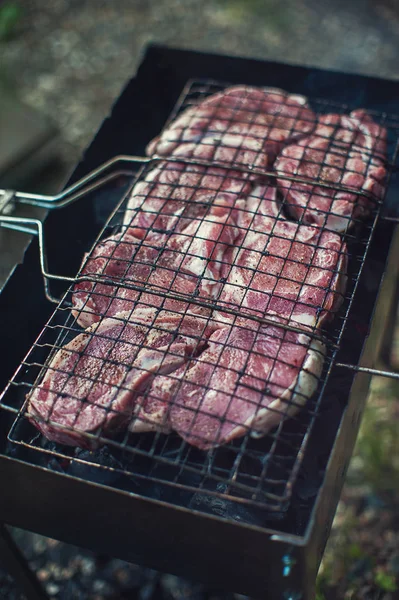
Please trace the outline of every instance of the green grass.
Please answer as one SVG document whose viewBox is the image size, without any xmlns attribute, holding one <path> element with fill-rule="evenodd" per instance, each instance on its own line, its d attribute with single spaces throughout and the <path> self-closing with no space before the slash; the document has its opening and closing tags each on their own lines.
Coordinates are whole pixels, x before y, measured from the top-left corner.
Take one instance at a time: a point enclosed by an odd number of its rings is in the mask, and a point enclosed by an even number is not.
<svg viewBox="0 0 399 600">
<path fill-rule="evenodd" d="M 279 3 L 274 0 L 219 0 L 219 4 L 225 9 L 234 20 L 241 21 L 249 15 L 251 15 L 264 21 L 265 28 L 277 32 L 285 31 L 290 27 L 291 19 L 287 7 L 284 2 Z"/>
<path fill-rule="evenodd" d="M 347 490 L 353 486 L 360 486 L 370 498 L 380 501 L 394 513 L 398 512 L 399 497 L 399 382 L 386 379 L 374 379 L 372 390 L 364 413 L 351 467 L 348 473 Z M 349 505 L 341 504 L 339 526 L 335 527 L 327 546 L 317 581 L 316 600 L 325 600 L 329 598 L 345 599 L 358 598 L 358 589 L 364 573 L 371 572 L 376 599 L 398 591 L 397 577 L 390 570 L 389 566 L 377 563 L 369 546 L 365 549 L 357 514 Z M 373 542 L 369 538 L 368 545 Z"/>
<path fill-rule="evenodd" d="M 20 19 L 22 14 L 22 10 L 19 3 L 12 1 L 7 1 L 0 4 L 0 42 L 8 39 L 14 34 L 17 25 Z"/>
<path fill-rule="evenodd" d="M 374 580 L 377 586 L 382 590 L 386 592 L 395 592 L 398 588 L 395 576 L 385 571 L 381 570 L 377 570 Z"/>
<path fill-rule="evenodd" d="M 364 413 L 354 456 L 357 456 L 360 467 L 354 474 L 354 483 L 367 483 L 375 493 L 397 496 L 399 489 L 399 439 L 398 430 L 399 422 L 393 413 L 399 396 L 398 382 L 387 382 L 378 391 L 379 397 L 374 400 L 372 395 Z"/>
</svg>

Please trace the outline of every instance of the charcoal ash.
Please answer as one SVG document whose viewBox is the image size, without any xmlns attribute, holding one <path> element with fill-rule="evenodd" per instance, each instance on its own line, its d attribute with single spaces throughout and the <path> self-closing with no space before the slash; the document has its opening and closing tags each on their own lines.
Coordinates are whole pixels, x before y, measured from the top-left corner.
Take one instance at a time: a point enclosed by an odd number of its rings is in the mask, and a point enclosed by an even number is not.
<svg viewBox="0 0 399 600">
<path fill-rule="evenodd" d="M 206 597 L 206 586 L 202 584 L 192 582 L 186 579 L 172 575 L 167 574 L 160 577 L 160 587 L 165 597 L 169 600 L 204 600 Z"/>
<path fill-rule="evenodd" d="M 86 450 L 77 449 L 74 457 L 78 460 L 71 460 L 65 472 L 70 475 L 105 485 L 117 485 L 122 476 L 117 470 L 122 468 L 121 464 L 112 454 L 108 448 L 104 446 L 94 452 Z"/>
<path fill-rule="evenodd" d="M 104 446 L 92 451 L 65 447 L 36 435 L 36 442 L 39 448 L 46 451 L 38 453 L 18 445 L 10 444 L 14 457 L 25 456 L 27 452 L 35 457 L 37 463 L 59 473 L 63 473 L 86 480 L 139 494 L 145 497 L 170 503 L 238 522 L 251 524 L 263 527 L 272 526 L 278 522 L 280 527 L 291 528 L 294 517 L 284 511 L 267 510 L 247 505 L 248 493 L 233 486 L 229 492 L 227 483 L 218 482 L 208 474 L 210 470 L 226 478 L 239 454 L 240 446 L 237 442 L 207 453 L 186 445 L 182 455 L 182 440 L 176 435 L 166 435 L 143 434 L 141 438 L 139 448 L 147 453 L 157 440 L 159 453 L 162 447 L 162 456 L 172 461 L 178 458 L 196 468 L 198 472 L 182 469 L 180 462 L 175 465 L 155 461 L 149 456 L 136 454 L 127 448 L 119 449 L 109 446 Z M 247 452 L 241 458 L 236 479 L 237 483 L 248 484 L 248 475 L 259 476 L 266 467 L 270 478 L 277 477 L 290 462 L 291 436 L 289 426 L 284 441 L 280 443 L 282 456 L 270 456 L 271 439 L 248 440 Z M 317 491 L 319 480 L 314 464 L 304 472 L 301 487 Z M 282 492 L 279 488 L 274 488 L 266 481 L 259 492 Z M 31 425 L 21 420 L 19 434 L 23 433 L 23 426 L 28 426 L 30 432 Z M 168 485 L 167 481 L 174 482 L 178 473 L 179 486 Z M 230 494 L 239 496 L 235 502 Z M 307 491 L 304 496 L 314 496 Z M 289 463 L 283 462 L 288 457 Z"/>
<path fill-rule="evenodd" d="M 10 576 L 5 572 L 3 572 L 0 566 L 0 600 L 25 600 L 25 598 L 20 592 L 11 576 Z"/>
<path fill-rule="evenodd" d="M 187 508 L 198 511 L 203 512 L 232 521 L 263 527 L 269 522 L 282 520 L 285 516 L 284 512 L 278 511 L 267 511 L 261 508 L 249 507 L 244 504 L 222 497 L 229 493 L 228 485 L 219 483 L 214 486 L 214 492 L 219 495 L 206 494 L 206 492 L 196 492 Z"/>
<path fill-rule="evenodd" d="M 179 474 L 179 486 L 175 487 L 162 482 L 172 481 L 180 467 L 159 463 L 152 465 L 151 474 L 154 480 L 148 479 L 148 458 L 125 452 L 123 457 L 121 452 L 104 446 L 94 451 L 77 449 L 71 452 L 70 459 L 52 456 L 46 460 L 46 466 L 55 471 L 104 485 L 108 485 L 158 500 L 189 508 L 238 522 L 261 526 L 265 526 L 271 522 L 280 521 L 284 518 L 284 512 L 272 511 L 249 506 L 244 503 L 222 497 L 229 494 L 228 485 L 224 483 L 215 483 L 214 479 L 186 470 Z M 230 469 L 235 455 L 227 449 L 221 448 L 214 453 L 219 457 L 213 460 L 214 467 L 224 467 Z M 188 451 L 192 461 L 197 457 L 199 470 L 204 463 L 204 452 L 189 447 Z M 44 440 L 43 444 L 49 451 L 62 453 L 64 449 L 55 443 Z M 264 467 L 264 458 L 261 451 L 253 460 L 257 472 Z M 172 439 L 167 457 L 177 456 L 179 441 Z M 250 465 L 248 459 L 243 469 L 247 472 Z M 239 490 L 233 488 L 233 493 L 241 495 Z M 274 468 L 278 471 L 278 465 Z"/>
</svg>

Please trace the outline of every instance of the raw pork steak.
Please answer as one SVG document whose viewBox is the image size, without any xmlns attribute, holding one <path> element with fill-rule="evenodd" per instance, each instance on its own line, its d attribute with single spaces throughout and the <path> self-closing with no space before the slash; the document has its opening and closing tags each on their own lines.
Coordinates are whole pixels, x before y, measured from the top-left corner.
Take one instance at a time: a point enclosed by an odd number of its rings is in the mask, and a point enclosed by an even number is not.
<svg viewBox="0 0 399 600">
<path fill-rule="evenodd" d="M 97 276 L 116 281 L 115 285 L 102 283 L 95 283 L 88 281 L 78 282 L 74 287 L 72 299 L 73 308 L 72 313 L 82 327 L 87 327 L 99 321 L 102 316 L 109 316 L 125 310 L 132 310 L 134 306 L 133 301 L 124 309 L 122 291 L 118 286 L 117 281 L 122 282 L 130 268 L 137 284 L 147 281 L 151 274 L 151 266 L 155 263 L 160 251 L 159 247 L 155 241 L 151 244 L 147 244 L 127 235 L 117 234 L 98 243 L 92 252 L 84 257 L 81 269 L 81 276 Z M 132 301 L 137 300 L 140 293 L 129 289 Z M 134 267 L 131 265 L 134 257 Z"/>
<path fill-rule="evenodd" d="M 176 370 L 200 350 L 204 343 L 205 320 L 191 315 L 180 316 L 151 309 L 142 309 L 135 313 L 134 320 L 127 321 L 129 313 L 121 313 L 112 318 L 104 319 L 78 336 L 56 353 L 46 370 L 41 383 L 28 395 L 28 417 L 48 439 L 64 444 L 83 447 L 95 447 L 98 440 L 88 437 L 85 433 L 108 435 L 128 424 L 134 412 L 139 423 L 141 403 L 138 399 L 157 374 L 161 376 Z M 152 430 L 155 420 L 162 429 L 166 407 L 160 401 L 155 405 L 147 406 L 140 430 Z M 149 414 L 151 421 L 146 420 Z"/>
<path fill-rule="evenodd" d="M 286 418 L 295 414 L 315 391 L 322 368 L 324 356 L 324 345 L 305 334 L 310 330 L 304 327 L 304 333 L 300 334 L 273 326 L 259 326 L 244 319 L 238 319 L 234 325 L 222 326 L 210 336 L 207 347 L 197 358 L 192 360 L 177 388 L 177 392 L 170 410 L 170 420 L 172 428 L 191 444 L 205 450 L 224 444 L 249 432 L 254 437 L 260 437 Z M 268 315 L 279 324 L 289 322 L 276 316 Z"/>
<path fill-rule="evenodd" d="M 325 319 L 331 317 L 341 304 L 346 284 L 346 272 L 347 258 L 346 245 L 338 234 L 312 226 L 300 225 L 285 219 L 276 201 L 276 188 L 271 185 L 258 185 L 246 200 L 237 201 L 231 213 L 239 226 L 240 236 L 236 241 L 236 250 L 230 268 L 224 265 L 224 272 L 228 271 L 225 283 L 219 296 L 219 304 L 231 309 L 239 307 L 241 314 L 251 313 L 261 317 L 271 311 L 312 327 L 320 326 Z M 219 319 L 230 321 L 232 317 L 220 311 Z"/>
<path fill-rule="evenodd" d="M 181 231 L 191 223 L 192 219 L 200 219 L 206 215 L 213 204 L 217 204 L 219 199 L 227 200 L 230 204 L 239 197 L 247 195 L 251 189 L 248 179 L 242 173 L 235 171 L 195 165 L 187 165 L 177 162 L 167 162 L 163 161 L 145 175 L 144 180 L 137 183 L 132 190 L 126 209 L 123 226 L 127 228 L 129 234 L 140 239 Z"/>
<path fill-rule="evenodd" d="M 238 230 L 227 212 L 216 206 L 210 209 L 204 218 L 192 220 L 181 232 L 142 240 L 130 236 L 129 232 L 111 237 L 99 243 L 90 255 L 84 259 L 81 276 L 93 276 L 106 279 L 112 279 L 115 283 L 95 283 L 87 281 L 78 282 L 75 286 L 72 299 L 74 315 L 81 326 L 86 327 L 96 322 L 103 316 L 112 316 L 121 311 L 134 311 L 139 303 L 143 305 L 159 307 L 183 313 L 189 307 L 189 303 L 162 297 L 163 293 L 183 294 L 195 300 L 207 301 L 215 296 L 220 290 L 221 271 L 224 267 L 224 254 L 230 250 L 238 234 Z M 208 312 L 200 305 L 190 305 L 192 311 L 200 313 Z M 126 284 L 145 287 L 145 291 L 129 288 Z"/>
<path fill-rule="evenodd" d="M 346 231 L 353 223 L 354 219 L 368 215 L 374 201 L 366 195 L 371 194 L 373 199 L 378 201 L 383 196 L 386 171 L 384 164 L 386 157 L 386 130 L 375 123 L 365 111 L 357 110 L 348 115 L 331 114 L 320 117 L 318 126 L 313 134 L 283 149 L 275 164 L 275 169 L 279 175 L 278 184 L 280 190 L 287 201 L 287 207 L 293 216 L 309 224 L 314 224 L 341 232 Z M 339 184 L 351 188 L 356 192 L 365 192 L 365 196 L 318 185 L 317 181 L 335 185 Z M 308 183 L 291 182 L 283 176 L 297 176 L 310 181 Z"/>
<path fill-rule="evenodd" d="M 147 155 L 170 156 L 178 146 L 188 143 L 195 143 L 182 152 L 193 153 L 198 158 L 204 158 L 203 152 L 208 153 L 207 160 L 215 160 L 238 166 L 255 166 L 259 168 L 270 166 L 283 145 L 311 132 L 315 125 L 315 116 L 303 96 L 292 95 L 282 90 L 270 88 L 256 88 L 245 86 L 234 86 L 217 93 L 184 111 L 181 115 L 166 127 L 163 132 L 147 146 Z"/>
</svg>

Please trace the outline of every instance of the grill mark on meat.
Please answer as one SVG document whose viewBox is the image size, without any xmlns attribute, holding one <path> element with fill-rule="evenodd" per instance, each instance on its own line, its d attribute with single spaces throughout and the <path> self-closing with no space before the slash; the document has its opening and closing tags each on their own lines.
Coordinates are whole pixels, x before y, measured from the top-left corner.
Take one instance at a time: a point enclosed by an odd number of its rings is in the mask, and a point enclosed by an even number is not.
<svg viewBox="0 0 399 600">
<path fill-rule="evenodd" d="M 383 197 L 386 172 L 384 163 L 386 159 L 386 130 L 373 122 L 372 118 L 363 110 L 352 111 L 349 116 L 331 114 L 320 117 L 318 126 L 313 134 L 283 149 L 275 164 L 275 168 L 279 176 L 277 180 L 279 188 L 287 202 L 287 208 L 294 217 L 306 223 L 319 225 L 339 232 L 346 231 L 353 223 L 355 219 L 367 216 L 373 205 L 373 200 L 368 197 L 367 192 L 377 201 Z M 358 194 L 317 185 L 317 181 L 345 186 L 357 191 L 364 191 L 365 195 Z M 284 180 L 284 175 L 295 176 L 310 180 L 308 184 Z"/>
</svg>

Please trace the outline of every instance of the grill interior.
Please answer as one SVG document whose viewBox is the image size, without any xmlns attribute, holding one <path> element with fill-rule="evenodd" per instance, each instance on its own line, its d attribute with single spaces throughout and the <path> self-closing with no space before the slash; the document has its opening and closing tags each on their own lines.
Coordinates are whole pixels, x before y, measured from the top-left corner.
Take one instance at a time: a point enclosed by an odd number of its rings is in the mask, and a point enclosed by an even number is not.
<svg viewBox="0 0 399 600">
<path fill-rule="evenodd" d="M 8 434 L 9 453 L 45 457 L 46 465 L 56 470 L 102 481 L 149 496 L 243 521 L 265 525 L 271 519 L 282 519 L 288 510 L 293 493 L 298 489 L 307 495 L 299 480 L 310 464 L 305 451 L 312 440 L 319 421 L 335 410 L 334 403 L 345 402 L 345 389 L 350 386 L 351 376 L 333 368 L 339 357 L 356 363 L 364 337 L 357 339 L 352 328 L 366 327 L 373 304 L 372 295 L 366 302 L 356 295 L 373 237 L 380 214 L 382 203 L 370 195 L 370 217 L 366 222 L 356 218 L 352 228 L 341 236 L 349 254 L 348 283 L 341 308 L 331 323 L 324 325 L 321 330 L 310 331 L 304 343 L 308 346 L 321 336 L 326 347 L 326 355 L 322 374 L 318 379 L 317 391 L 295 417 L 287 418 L 288 401 L 284 408 L 279 425 L 262 439 L 254 440 L 248 434 L 220 448 L 205 452 L 191 446 L 174 433 L 166 435 L 161 433 L 120 434 L 111 439 L 100 430 L 95 434 L 84 434 L 91 446 L 95 438 L 107 445 L 98 451 L 75 450 L 46 441 L 27 420 L 25 396 L 32 388 L 40 386 L 44 370 L 48 369 L 55 352 L 83 331 L 70 313 L 72 286 L 67 292 L 8 387 L 2 399 L 2 406 L 18 414 Z M 137 295 L 134 301 L 152 305 L 145 297 L 149 292 L 160 300 L 160 308 L 165 308 L 167 300 L 174 299 L 179 305 L 173 312 L 183 318 L 190 306 L 204 311 L 204 327 L 212 324 L 214 310 L 224 311 L 235 321 L 244 315 L 253 323 L 268 324 L 264 315 L 248 315 L 243 306 L 235 307 L 217 299 L 210 302 L 196 286 L 190 295 L 177 290 L 174 285 L 180 269 L 169 269 L 169 287 L 150 283 L 150 279 L 129 278 L 126 270 L 130 262 L 126 260 L 120 278 L 108 280 L 110 292 L 100 290 L 101 297 L 109 295 L 111 303 L 129 290 Z M 260 175 L 251 163 L 233 171 L 218 161 L 217 167 L 202 164 L 193 157 L 184 161 L 183 170 L 197 170 L 202 177 L 210 169 L 216 169 L 217 186 L 207 190 L 213 198 L 228 180 L 242 181 Z M 227 86 L 213 81 L 191 81 L 184 90 L 170 118 L 175 118 L 182 110 Z M 399 120 L 386 114 L 371 111 L 373 119 L 388 130 L 388 179 L 396 167 Z M 120 231 L 129 195 L 129 190 L 109 216 L 95 243 Z M 309 103 L 316 114 L 335 113 L 344 114 L 357 107 L 310 98 Z M 146 180 L 152 168 L 162 168 L 162 162 L 156 160 L 138 171 L 135 182 Z M 272 337 L 287 339 L 296 328 L 291 324 L 273 330 Z M 199 225 L 207 221 L 210 202 L 204 203 L 202 215 L 194 217 Z M 282 201 L 276 223 L 283 221 L 288 215 L 287 201 Z M 178 194 L 183 184 L 177 179 L 170 187 L 171 194 Z M 117 255 L 121 242 L 116 242 L 111 257 Z M 188 247 L 184 258 L 196 258 Z M 270 185 L 276 175 L 271 171 L 266 185 Z M 380 244 L 381 259 L 386 255 L 384 244 Z M 295 183 L 295 179 L 287 178 L 287 188 Z M 144 234 L 141 249 L 149 244 Z M 285 277 L 276 275 L 275 286 Z M 337 401 L 337 390 L 342 391 L 342 398 Z M 203 341 L 203 334 L 198 334 L 197 343 Z M 91 295 L 100 294 L 97 287 Z M 337 191 L 346 188 L 337 184 Z M 88 311 L 86 303 L 81 310 Z"/>
</svg>

